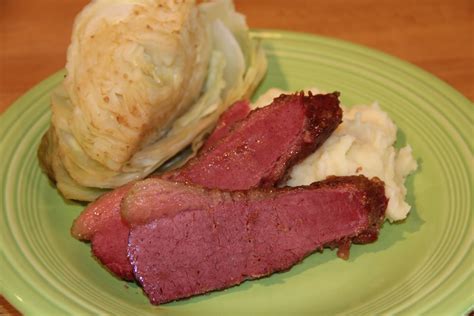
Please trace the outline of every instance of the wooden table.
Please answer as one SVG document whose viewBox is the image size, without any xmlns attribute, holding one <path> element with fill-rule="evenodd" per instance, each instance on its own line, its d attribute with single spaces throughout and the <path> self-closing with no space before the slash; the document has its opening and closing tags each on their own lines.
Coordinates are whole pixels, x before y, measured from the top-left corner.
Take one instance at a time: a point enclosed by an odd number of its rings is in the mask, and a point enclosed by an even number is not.
<svg viewBox="0 0 474 316">
<path fill-rule="evenodd" d="M 407 1 L 393 0 L 325 0 L 235 0 L 238 10 L 246 14 L 249 26 L 257 28 L 272 28 L 311 33 L 334 37 L 365 45 L 388 53 L 410 62 L 432 73 L 447 82 L 471 100 L 474 100 L 474 0 L 411 0 Z M 82 0 L 0 0 L 0 113 L 5 111 L 12 102 L 34 85 L 64 66 L 66 53 L 74 17 L 88 1 Z M 0 313 L 17 313 L 2 297 L 0 303 Z"/>
</svg>

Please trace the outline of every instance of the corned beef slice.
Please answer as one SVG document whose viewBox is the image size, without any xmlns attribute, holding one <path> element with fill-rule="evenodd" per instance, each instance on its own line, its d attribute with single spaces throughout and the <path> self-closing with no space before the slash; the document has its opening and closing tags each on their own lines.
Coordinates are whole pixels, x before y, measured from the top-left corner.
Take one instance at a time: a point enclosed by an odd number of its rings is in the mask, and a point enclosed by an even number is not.
<svg viewBox="0 0 474 316">
<path fill-rule="evenodd" d="M 287 270 L 313 252 L 326 246 L 349 245 L 351 241 L 364 243 L 376 240 L 380 226 L 383 221 L 387 203 L 383 182 L 375 178 L 370 180 L 362 176 L 332 178 L 306 187 L 273 189 L 259 189 L 231 192 L 206 189 L 158 179 L 149 179 L 136 183 L 122 202 L 122 216 L 131 226 L 128 250 L 136 280 L 140 283 L 152 303 L 159 304 L 237 285 L 246 280 L 267 276 L 275 272 Z"/>
<path fill-rule="evenodd" d="M 246 189 L 261 186 L 272 186 L 283 178 L 288 168 L 320 146 L 340 123 L 342 118 L 342 111 L 339 106 L 338 95 L 334 94 L 307 96 L 302 94 L 281 96 L 268 106 L 250 113 L 247 118 L 243 119 L 248 110 L 248 104 L 238 103 L 222 115 L 216 129 L 209 138 L 210 144 L 205 143 L 202 150 L 182 168 L 169 172 L 161 176 L 176 181 L 194 183 L 204 186 L 231 190 Z M 74 237 L 83 240 L 91 240 L 93 253 L 108 269 L 122 279 L 133 280 L 133 276 L 126 252 L 128 228 L 120 219 L 120 203 L 131 184 L 128 184 L 104 195 L 87 207 L 75 221 L 71 230 Z"/>
<path fill-rule="evenodd" d="M 203 145 L 200 149 L 202 151 L 207 149 L 213 145 L 228 134 L 235 123 L 245 118 L 249 114 L 250 110 L 250 105 L 248 101 L 243 100 L 236 102 L 227 110 L 222 114 L 216 126 Z"/>
<path fill-rule="evenodd" d="M 211 188 L 216 188 L 232 190 L 243 190 L 255 187 L 269 187 L 273 186 L 284 177 L 287 171 L 296 163 L 311 153 L 325 141 L 340 123 L 342 118 L 342 111 L 339 106 L 338 94 L 314 95 L 305 96 L 302 94 L 284 95 L 274 99 L 273 103 L 269 106 L 252 111 L 247 118 L 236 123 L 228 134 L 217 142 L 208 150 L 201 153 L 198 158 L 192 160 L 184 167 L 163 177 L 167 179 L 201 185 Z"/>
<path fill-rule="evenodd" d="M 98 231 L 108 224 L 112 225 L 111 220 L 115 218 L 122 219 L 116 215 L 120 213 L 120 203 L 123 197 L 134 183 L 130 181 L 130 183 L 115 189 L 101 196 L 96 200 L 88 205 L 84 211 L 75 220 L 71 228 L 71 234 L 77 239 L 86 241 L 91 240 Z M 117 222 L 113 223 L 117 225 Z"/>
<path fill-rule="evenodd" d="M 123 223 L 120 214 L 120 204 L 123 197 L 134 183 L 132 182 L 109 192 L 104 194 L 95 201 L 89 204 L 85 210 L 75 220 L 71 229 L 71 234 L 76 238 L 80 240 L 91 241 L 92 252 L 100 261 L 104 265 L 115 275 L 125 280 L 132 280 L 134 279 L 130 264 L 127 257 L 126 245 L 128 239 L 129 229 L 127 225 Z"/>
</svg>

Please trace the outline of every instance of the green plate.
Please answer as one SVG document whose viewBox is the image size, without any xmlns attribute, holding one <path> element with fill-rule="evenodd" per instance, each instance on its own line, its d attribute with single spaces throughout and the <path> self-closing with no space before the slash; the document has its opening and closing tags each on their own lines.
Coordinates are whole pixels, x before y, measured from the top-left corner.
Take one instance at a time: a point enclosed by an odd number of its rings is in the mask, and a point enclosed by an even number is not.
<svg viewBox="0 0 474 316">
<path fill-rule="evenodd" d="M 49 95 L 63 77 L 64 71 L 56 73 L 25 94 L 2 115 L 0 127 L 1 147 L 1 265 L 0 274 L 2 294 L 23 313 L 44 315 L 65 314 L 141 314 L 176 315 L 188 312 L 205 315 L 218 313 L 319 314 L 412 314 L 416 313 L 460 315 L 469 310 L 474 302 L 472 197 L 473 193 L 473 104 L 459 93 L 435 77 L 407 63 L 373 50 L 338 40 L 296 33 L 260 30 L 253 35 L 262 37 L 269 61 L 269 71 L 257 95 L 272 86 L 293 90 L 314 86 L 326 91 L 340 90 L 344 104 L 369 103 L 377 99 L 399 127 L 398 145 L 411 144 L 420 167 L 408 180 L 408 200 L 414 207 L 406 221 L 398 224 L 385 223 L 377 243 L 352 247 L 349 261 L 339 260 L 333 250 L 312 255 L 289 271 L 256 281 L 249 281 L 237 287 L 157 307 L 150 305 L 138 286 L 115 279 L 91 257 L 89 246 L 70 237 L 68 228 L 84 206 L 63 200 L 39 168 L 36 153 L 39 142 L 49 123 Z"/>
</svg>

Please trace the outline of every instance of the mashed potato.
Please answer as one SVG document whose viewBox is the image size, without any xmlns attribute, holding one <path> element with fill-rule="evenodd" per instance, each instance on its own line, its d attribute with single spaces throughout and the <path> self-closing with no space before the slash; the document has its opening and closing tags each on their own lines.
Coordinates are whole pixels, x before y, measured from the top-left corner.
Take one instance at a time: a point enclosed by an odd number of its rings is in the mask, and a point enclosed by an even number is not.
<svg viewBox="0 0 474 316">
<path fill-rule="evenodd" d="M 417 164 L 412 155 L 412 148 L 408 145 L 398 150 L 393 146 L 396 140 L 397 127 L 386 113 L 381 109 L 375 101 L 372 105 L 359 105 L 349 108 L 343 108 L 343 122 L 323 145 L 315 152 L 293 168 L 287 183 L 290 186 L 306 185 L 316 181 L 322 180 L 331 175 L 341 176 L 362 174 L 368 177 L 378 177 L 385 182 L 386 195 L 389 199 L 386 215 L 391 222 L 405 219 L 411 207 L 405 200 L 407 190 L 404 185 L 406 177 L 417 169 Z M 282 93 L 288 93 L 278 89 L 270 89 L 254 103 L 253 107 L 260 107 L 270 103 L 272 99 Z M 311 89 L 314 93 L 318 93 L 317 89 Z"/>
</svg>

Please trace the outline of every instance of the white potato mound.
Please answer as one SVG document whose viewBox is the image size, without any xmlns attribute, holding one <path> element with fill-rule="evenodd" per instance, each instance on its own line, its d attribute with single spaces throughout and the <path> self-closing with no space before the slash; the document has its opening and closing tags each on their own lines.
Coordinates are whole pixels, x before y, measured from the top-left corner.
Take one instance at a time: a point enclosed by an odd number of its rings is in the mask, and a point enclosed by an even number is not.
<svg viewBox="0 0 474 316">
<path fill-rule="evenodd" d="M 306 185 L 316 181 L 322 180 L 331 175 L 341 176 L 362 174 L 370 178 L 377 177 L 385 182 L 385 192 L 389 200 L 386 216 L 391 222 L 405 219 L 411 207 L 405 200 L 407 190 L 404 185 L 406 177 L 417 169 L 417 164 L 412 155 L 412 148 L 408 145 L 398 150 L 394 146 L 396 139 L 397 127 L 385 111 L 380 110 L 379 104 L 375 102 L 371 105 L 359 105 L 348 108 L 343 108 L 343 122 L 320 148 L 300 163 L 294 167 L 290 175 L 287 185 L 292 186 Z M 259 107 L 270 102 L 273 97 L 286 92 L 278 89 L 271 89 L 255 102 L 254 106 Z M 311 89 L 312 93 L 317 93 L 317 89 Z"/>
</svg>

